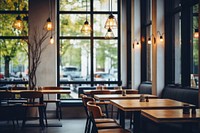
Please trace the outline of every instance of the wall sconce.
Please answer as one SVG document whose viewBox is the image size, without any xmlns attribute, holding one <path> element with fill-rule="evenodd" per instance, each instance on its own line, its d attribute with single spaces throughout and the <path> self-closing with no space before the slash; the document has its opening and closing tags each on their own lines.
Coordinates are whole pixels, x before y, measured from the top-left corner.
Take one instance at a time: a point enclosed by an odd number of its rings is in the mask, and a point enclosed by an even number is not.
<svg viewBox="0 0 200 133">
<path fill-rule="evenodd" d="M 198 29 L 195 29 L 195 31 L 193 35 L 194 38 L 199 38 L 199 33 Z"/>
<path fill-rule="evenodd" d="M 156 42 L 156 38 L 153 33 L 148 39 L 147 43 L 150 44 L 152 44 L 152 40 L 151 37 L 153 37 L 153 41 L 154 45 Z M 163 42 L 164 40 L 163 36 L 164 34 L 163 32 L 161 35 L 160 31 L 157 31 L 158 35 L 159 33 L 159 38 L 160 42 Z"/>
<path fill-rule="evenodd" d="M 134 39 L 133 46 L 134 49 L 134 45 L 139 45 L 140 44 L 139 41 L 136 40 L 138 39 Z"/>
<path fill-rule="evenodd" d="M 161 34 L 160 31 L 157 31 L 157 33 L 158 33 L 160 37 L 158 38 L 160 38 L 160 42 L 163 42 L 165 40 L 163 39 L 164 33 Z"/>
<path fill-rule="evenodd" d="M 150 44 L 152 44 L 152 36 L 153 38 L 153 43 L 156 43 L 156 39 L 153 33 L 148 39 L 147 43 Z"/>
</svg>

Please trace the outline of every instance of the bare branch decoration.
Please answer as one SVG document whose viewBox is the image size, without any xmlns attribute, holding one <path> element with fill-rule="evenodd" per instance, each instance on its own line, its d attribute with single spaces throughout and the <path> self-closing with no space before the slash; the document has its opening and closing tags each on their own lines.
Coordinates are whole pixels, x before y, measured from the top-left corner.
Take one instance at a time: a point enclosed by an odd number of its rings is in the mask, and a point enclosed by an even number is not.
<svg viewBox="0 0 200 133">
<path fill-rule="evenodd" d="M 24 40 L 27 42 L 28 46 L 28 51 L 26 50 L 28 56 L 29 62 L 28 68 L 29 72 L 28 74 L 29 76 L 29 88 L 31 89 L 35 89 L 37 82 L 36 72 L 38 67 L 41 62 L 41 55 L 43 51 L 47 48 L 48 44 L 49 43 L 44 43 L 47 38 L 49 38 L 48 31 L 45 31 L 45 33 L 41 35 L 42 34 L 38 33 L 39 29 L 38 31 L 36 27 L 31 38 L 30 36 L 28 40 Z"/>
</svg>

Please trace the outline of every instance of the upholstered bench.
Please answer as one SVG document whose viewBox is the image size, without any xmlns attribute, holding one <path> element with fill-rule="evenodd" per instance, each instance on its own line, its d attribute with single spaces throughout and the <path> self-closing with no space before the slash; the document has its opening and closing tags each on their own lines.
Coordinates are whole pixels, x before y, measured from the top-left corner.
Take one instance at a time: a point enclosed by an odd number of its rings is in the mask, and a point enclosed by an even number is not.
<svg viewBox="0 0 200 133">
<path fill-rule="evenodd" d="M 138 88 L 138 93 L 141 94 L 152 94 L 152 86 L 151 82 L 145 81 L 141 83 Z"/>
<path fill-rule="evenodd" d="M 173 99 L 175 100 L 184 102 L 196 105 L 197 107 L 198 105 L 198 89 L 187 88 L 183 88 L 175 86 L 167 86 L 163 89 L 162 93 L 161 98 L 168 98 Z"/>
</svg>

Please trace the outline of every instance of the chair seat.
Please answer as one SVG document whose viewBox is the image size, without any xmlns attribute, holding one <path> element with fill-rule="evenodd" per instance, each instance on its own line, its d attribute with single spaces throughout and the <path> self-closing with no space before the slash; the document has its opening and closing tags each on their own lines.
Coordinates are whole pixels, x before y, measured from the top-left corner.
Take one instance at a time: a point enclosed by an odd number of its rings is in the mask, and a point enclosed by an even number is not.
<svg viewBox="0 0 200 133">
<path fill-rule="evenodd" d="M 102 129 L 98 130 L 98 133 L 131 133 L 131 132 L 125 129 L 121 128 L 117 128 L 113 129 Z"/>
<path fill-rule="evenodd" d="M 120 125 L 116 123 L 96 123 L 96 127 L 99 129 L 105 129 L 116 128 L 120 128 Z"/>
<path fill-rule="evenodd" d="M 102 118 L 98 119 L 95 119 L 95 122 L 98 123 L 112 123 L 115 122 L 113 123 L 117 122 L 113 119 L 109 118 Z"/>
<path fill-rule="evenodd" d="M 23 106 L 24 107 L 45 107 L 46 105 L 45 104 L 37 103 L 32 103 L 34 104 L 30 103 L 26 103 L 22 104 Z"/>
</svg>

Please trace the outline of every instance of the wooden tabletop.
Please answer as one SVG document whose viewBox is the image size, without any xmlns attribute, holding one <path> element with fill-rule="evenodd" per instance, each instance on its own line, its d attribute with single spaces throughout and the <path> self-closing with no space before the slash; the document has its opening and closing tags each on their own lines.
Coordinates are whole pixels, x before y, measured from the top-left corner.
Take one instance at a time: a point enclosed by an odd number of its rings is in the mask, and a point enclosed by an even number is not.
<svg viewBox="0 0 200 133">
<path fill-rule="evenodd" d="M 107 91 L 110 91 L 111 93 L 112 94 L 113 94 L 118 91 L 123 91 L 121 90 L 113 89 L 109 89 L 99 90 L 95 89 L 97 90 L 83 90 L 84 94 L 89 95 L 92 93 L 90 92 L 101 91 L 105 91 L 103 90 Z M 138 93 L 138 90 L 134 89 L 126 89 L 126 91 L 133 91 L 137 93 Z"/>
<path fill-rule="evenodd" d="M 106 100 L 121 99 L 139 99 L 141 95 L 142 94 L 127 94 L 124 96 L 121 94 L 97 94 L 99 95 L 94 95 L 94 98 L 98 100 Z M 150 98 L 156 98 L 158 97 L 154 95 L 144 94 L 144 97 L 148 97 L 147 96 Z"/>
<path fill-rule="evenodd" d="M 172 109 L 183 108 L 183 105 L 187 103 L 185 103 L 181 102 L 170 99 L 149 99 L 149 102 L 140 102 L 139 99 L 124 99 L 122 100 L 110 100 L 111 104 L 124 111 L 139 111 L 143 109 Z M 189 106 L 195 106 L 193 105 L 189 104 L 191 105 Z"/>
<path fill-rule="evenodd" d="M 148 118 L 153 121 L 158 123 L 173 122 L 200 122 L 200 109 L 196 109 L 196 114 L 192 114 L 190 111 L 190 114 L 183 114 L 183 109 L 172 109 L 166 110 L 166 109 L 164 110 L 143 110 L 141 111 L 142 115 Z"/>
<path fill-rule="evenodd" d="M 72 92 L 69 90 L 38 90 L 38 91 L 43 93 L 44 94 L 69 94 Z M 18 94 L 23 91 L 30 91 L 28 92 L 33 91 L 33 92 L 36 90 L 10 90 L 10 92 L 17 94 Z M 4 89 L 3 91 L 5 91 Z"/>
</svg>

